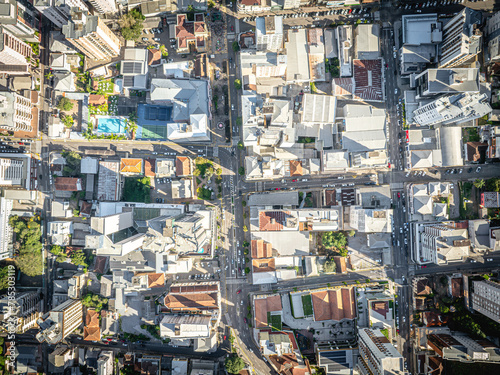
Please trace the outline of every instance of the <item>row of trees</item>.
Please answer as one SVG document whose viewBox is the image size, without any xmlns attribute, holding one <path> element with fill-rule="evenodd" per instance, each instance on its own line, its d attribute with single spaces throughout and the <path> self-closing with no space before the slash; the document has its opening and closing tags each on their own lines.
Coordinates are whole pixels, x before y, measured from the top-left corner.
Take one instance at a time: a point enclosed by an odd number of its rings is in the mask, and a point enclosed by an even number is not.
<svg viewBox="0 0 500 375">
<path fill-rule="evenodd" d="M 337 253 L 341 256 L 345 257 L 348 255 L 347 246 L 347 236 L 342 232 L 339 231 L 335 232 L 325 232 L 321 234 L 321 241 L 324 248 L 328 250 L 333 251 Z M 355 231 L 351 230 L 349 233 L 350 238 L 355 235 Z"/>
</svg>

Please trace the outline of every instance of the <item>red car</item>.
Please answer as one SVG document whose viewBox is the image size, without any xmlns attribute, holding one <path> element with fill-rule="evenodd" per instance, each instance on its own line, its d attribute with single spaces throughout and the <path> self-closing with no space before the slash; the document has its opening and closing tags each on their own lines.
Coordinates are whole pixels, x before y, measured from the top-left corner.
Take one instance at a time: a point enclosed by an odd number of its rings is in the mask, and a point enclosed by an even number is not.
<svg viewBox="0 0 500 375">
<path fill-rule="evenodd" d="M 281 190 L 281 188 L 275 188 L 275 190 Z"/>
<path fill-rule="evenodd" d="M 422 265 L 421 268 L 424 269 L 422 268 L 427 268 L 427 266 L 426 265 Z"/>
<path fill-rule="evenodd" d="M 388 163 L 388 167 L 390 170 L 391 166 L 391 163 Z"/>
<path fill-rule="evenodd" d="M 397 194 L 398 199 L 399 198 L 401 197 L 401 196 L 399 192 Z"/>
<path fill-rule="evenodd" d="M 244 323 L 247 324 L 248 322 L 247 318 L 244 318 Z"/>
<path fill-rule="evenodd" d="M 240 288 L 237 292 L 237 294 L 240 294 L 242 290 Z"/>
<path fill-rule="evenodd" d="M 24 145 L 24 143 L 22 142 L 18 142 L 19 145 Z"/>
<path fill-rule="evenodd" d="M 234 30 L 234 26 L 231 26 L 231 32 L 235 31 Z"/>
<path fill-rule="evenodd" d="M 297 179 L 293 179 L 292 182 L 297 182 Z"/>
<path fill-rule="evenodd" d="M 225 335 L 224 334 L 223 339 L 226 340 L 227 336 Z"/>
</svg>

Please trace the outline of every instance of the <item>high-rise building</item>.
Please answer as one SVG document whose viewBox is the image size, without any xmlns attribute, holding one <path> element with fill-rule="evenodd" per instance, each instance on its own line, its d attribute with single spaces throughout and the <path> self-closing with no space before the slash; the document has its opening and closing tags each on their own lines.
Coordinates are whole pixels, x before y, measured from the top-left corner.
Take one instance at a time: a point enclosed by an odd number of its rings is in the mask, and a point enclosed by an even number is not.
<svg viewBox="0 0 500 375">
<path fill-rule="evenodd" d="M 0 196 L 0 260 L 6 259 L 11 257 L 13 248 L 11 240 L 12 236 L 12 229 L 8 222 L 13 206 L 13 201 Z"/>
<path fill-rule="evenodd" d="M 72 300 L 70 299 L 61 304 L 40 318 L 37 322 L 41 329 L 36 337 L 39 342 L 43 342 L 45 341 L 50 344 L 57 344 L 79 327 L 83 322 L 83 310 L 81 300 Z"/>
<path fill-rule="evenodd" d="M 496 12 L 494 15 L 487 20 L 485 29 L 486 37 L 488 45 L 487 51 L 489 62 L 496 62 L 500 60 L 500 12 Z"/>
<path fill-rule="evenodd" d="M 34 0 L 34 5 L 37 10 L 43 15 L 49 19 L 53 24 L 59 28 L 67 24 L 70 17 L 70 12 L 73 7 L 76 7 L 82 10 L 86 10 L 88 9 L 86 5 L 83 0 Z"/>
<path fill-rule="evenodd" d="M 443 96 L 431 102 L 420 107 L 413 111 L 414 121 L 420 125 L 425 126 L 439 124 L 459 124 L 480 118 L 492 111 L 487 94 L 463 92 L 455 95 Z"/>
<path fill-rule="evenodd" d="M 115 0 L 89 0 L 89 1 L 97 12 L 102 13 L 110 13 L 115 12 L 117 11 L 116 2 Z"/>
<path fill-rule="evenodd" d="M 10 131 L 32 131 L 32 110 L 33 106 L 30 98 L 25 97 L 14 92 L 0 92 L 0 129 L 4 129 Z"/>
<path fill-rule="evenodd" d="M 443 26 L 443 40 L 439 48 L 439 68 L 460 66 L 469 62 L 481 52 L 481 43 L 482 35 L 479 29 L 481 22 L 481 12 L 469 8 L 465 8 Z"/>
<path fill-rule="evenodd" d="M 472 309 L 482 314 L 499 323 L 500 323 L 500 284 L 487 280 L 482 281 L 473 281 L 472 305 Z"/>
<path fill-rule="evenodd" d="M 0 64 L 11 65 L 26 65 L 31 62 L 32 54 L 32 50 L 31 46 L 21 40 L 13 35 L 1 26 L 0 29 Z"/>
<path fill-rule="evenodd" d="M 92 16 L 86 11 L 82 11 L 74 7 L 71 12 L 71 18 L 67 25 L 62 26 L 62 31 L 66 39 L 87 56 L 91 59 L 98 60 L 105 60 L 119 55 L 121 46 L 119 38 L 110 30 L 98 16 Z"/>
<path fill-rule="evenodd" d="M 16 333 L 23 333 L 36 326 L 37 320 L 41 315 L 41 302 L 42 300 L 40 291 L 29 291 L 25 292 L 17 293 L 14 300 L 5 295 L 0 298 L 0 328 L 8 332 L 10 323 L 14 320 L 16 321 Z"/>
<path fill-rule="evenodd" d="M 446 68 L 442 69 L 428 69 L 421 73 L 410 78 L 411 84 L 415 86 L 416 94 L 417 94 L 416 99 L 422 99 L 439 95 L 448 94 L 453 94 L 463 92 L 475 93 L 479 92 L 479 69 L 475 68 Z"/>
<path fill-rule="evenodd" d="M 30 9 L 23 5 L 20 1 L 14 0 L 0 0 L 0 24 L 12 34 L 22 40 L 30 42 L 40 42 L 40 38 L 38 34 L 37 35 L 39 22 L 38 15 L 35 9 Z"/>
<path fill-rule="evenodd" d="M 265 17 L 257 17 L 256 22 L 256 47 L 258 51 L 267 51 L 276 52 L 282 47 L 283 43 L 283 16 L 267 16 Z"/>
<path fill-rule="evenodd" d="M 99 356 L 97 360 L 97 375 L 112 375 L 114 370 L 114 365 L 113 360 L 114 356 L 112 351 L 102 351 Z"/>
<path fill-rule="evenodd" d="M 359 358 L 358 365 L 360 373 L 364 375 L 406 374 L 407 373 L 404 369 L 404 358 L 389 341 L 379 329 L 362 328 L 358 331 L 359 343 Z"/>
</svg>

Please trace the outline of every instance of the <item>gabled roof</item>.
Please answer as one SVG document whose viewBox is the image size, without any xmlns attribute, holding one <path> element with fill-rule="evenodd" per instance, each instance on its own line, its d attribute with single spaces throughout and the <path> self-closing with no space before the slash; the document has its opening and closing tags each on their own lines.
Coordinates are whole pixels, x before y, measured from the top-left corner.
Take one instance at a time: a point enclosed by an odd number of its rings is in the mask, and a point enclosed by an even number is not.
<svg viewBox="0 0 500 375">
<path fill-rule="evenodd" d="M 180 156 L 176 157 L 176 176 L 187 176 L 191 174 L 191 165 L 190 158 L 183 156 Z"/>
<path fill-rule="evenodd" d="M 148 52 L 148 65 L 158 65 L 161 63 L 161 59 L 162 55 L 159 49 L 149 49 Z"/>
<path fill-rule="evenodd" d="M 286 217 L 289 212 L 279 211 L 260 211 L 259 214 L 259 227 L 260 231 L 281 231 L 286 221 Z"/>
<path fill-rule="evenodd" d="M 265 242 L 261 239 L 257 240 L 252 240 L 251 243 L 251 252 L 252 258 L 256 259 L 259 258 L 268 258 L 272 256 L 272 244 Z"/>
<path fill-rule="evenodd" d="M 290 160 L 290 176 L 302 176 L 303 174 L 302 162 L 298 160 Z"/>
<path fill-rule="evenodd" d="M 145 159 L 144 162 L 144 175 L 147 177 L 153 177 L 156 175 L 155 172 L 155 167 L 156 163 L 155 159 Z"/>
<path fill-rule="evenodd" d="M 99 314 L 96 310 L 90 309 L 92 310 L 87 310 L 86 319 L 86 323 L 84 324 L 88 327 L 92 327 L 99 326 Z"/>
<path fill-rule="evenodd" d="M 129 173 L 142 174 L 143 161 L 142 159 L 128 158 L 122 158 L 120 162 L 120 173 Z"/>
<path fill-rule="evenodd" d="M 84 329 L 84 340 L 89 341 L 99 341 L 101 338 L 100 326 L 95 326 L 89 327 L 85 326 Z"/>
<path fill-rule="evenodd" d="M 103 104 L 107 102 L 106 97 L 103 95 L 94 94 L 90 94 L 88 100 L 89 104 L 94 105 L 99 105 Z"/>
<path fill-rule="evenodd" d="M 82 181 L 80 178 L 68 177 L 57 177 L 55 180 L 55 189 L 61 191 L 81 191 L 82 189 Z"/>
<path fill-rule="evenodd" d="M 267 316 L 269 312 L 277 312 L 282 310 L 282 306 L 281 299 L 279 295 L 273 295 L 266 298 L 261 298 L 255 299 L 254 303 L 255 315 L 256 328 L 262 328 L 268 326 Z"/>
</svg>

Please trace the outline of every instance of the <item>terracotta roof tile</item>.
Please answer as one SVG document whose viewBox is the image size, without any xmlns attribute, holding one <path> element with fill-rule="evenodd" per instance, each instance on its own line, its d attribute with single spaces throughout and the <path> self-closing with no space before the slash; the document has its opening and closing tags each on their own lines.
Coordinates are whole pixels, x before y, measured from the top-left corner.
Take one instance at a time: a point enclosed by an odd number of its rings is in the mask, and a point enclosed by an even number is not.
<svg viewBox="0 0 500 375">
<path fill-rule="evenodd" d="M 383 101 L 382 82 L 382 61 L 378 59 L 376 60 L 353 60 L 355 88 L 353 99 L 372 101 Z"/>
<path fill-rule="evenodd" d="M 286 222 L 286 218 L 289 212 L 284 211 L 259 211 L 259 225 L 260 231 L 282 231 L 283 227 Z"/>
<path fill-rule="evenodd" d="M 92 327 L 99 326 L 99 314 L 96 310 L 90 309 L 92 310 L 87 310 L 86 318 L 86 322 L 85 325 L 89 327 Z"/>
<path fill-rule="evenodd" d="M 120 162 L 120 172 L 123 173 L 129 173 L 142 174 L 143 161 L 142 159 L 130 158 L 122 158 Z"/>
<path fill-rule="evenodd" d="M 150 288 L 161 287 L 165 286 L 165 278 L 163 273 L 152 273 L 148 274 L 148 287 Z"/>
<path fill-rule="evenodd" d="M 66 177 L 57 177 L 54 182 L 55 184 L 55 189 L 61 191 L 80 191 L 83 189 L 82 186 L 82 181 L 80 178 Z"/>
<path fill-rule="evenodd" d="M 85 326 L 84 329 L 84 340 L 89 341 L 99 341 L 101 338 L 101 334 L 99 326 L 95 326 L 89 327 Z"/>
<path fill-rule="evenodd" d="M 252 260 L 253 272 L 268 272 L 275 271 L 276 269 L 275 263 L 275 259 L 273 258 L 267 258 L 263 259 L 254 259 Z"/>
<path fill-rule="evenodd" d="M 97 256 L 96 259 L 94 267 L 94 273 L 99 274 L 103 274 L 106 272 L 108 257 L 104 256 Z"/>
<path fill-rule="evenodd" d="M 261 239 L 257 240 L 252 240 L 251 243 L 251 252 L 252 258 L 256 259 L 259 258 L 268 258 L 272 256 L 272 244 L 268 243 Z"/>
<path fill-rule="evenodd" d="M 187 176 L 191 174 L 191 163 L 190 158 L 183 156 L 180 156 L 176 157 L 176 176 Z"/>
<path fill-rule="evenodd" d="M 303 174 L 302 162 L 298 160 L 290 160 L 290 176 L 302 176 Z"/>
<path fill-rule="evenodd" d="M 149 49 L 148 52 L 148 65 L 157 65 L 161 63 L 161 59 L 162 55 L 159 49 Z"/>
<path fill-rule="evenodd" d="M 325 290 L 311 293 L 314 312 L 314 317 L 316 321 L 329 320 L 354 319 L 355 315 L 355 301 L 353 288 L 340 288 L 342 289 L 330 290 Z"/>
<path fill-rule="evenodd" d="M 147 177 L 154 177 L 155 175 L 155 159 L 145 159 L 144 162 L 144 175 Z"/>
<path fill-rule="evenodd" d="M 172 310 L 209 310 L 218 308 L 217 299 L 217 293 L 198 293 L 178 294 L 168 293 L 165 298 L 165 306 Z"/>
<path fill-rule="evenodd" d="M 275 295 L 265 298 L 259 298 L 254 301 L 255 318 L 256 328 L 262 328 L 268 326 L 267 317 L 267 312 L 272 312 L 281 311 L 282 309 L 281 299 L 279 295 Z"/>
<path fill-rule="evenodd" d="M 106 97 L 103 95 L 94 94 L 90 94 L 88 100 L 89 104 L 94 105 L 101 105 L 106 103 L 107 101 Z"/>
<path fill-rule="evenodd" d="M 452 297 L 458 297 L 458 298 L 463 296 L 463 282 L 462 278 L 452 278 L 451 281 Z"/>
</svg>

